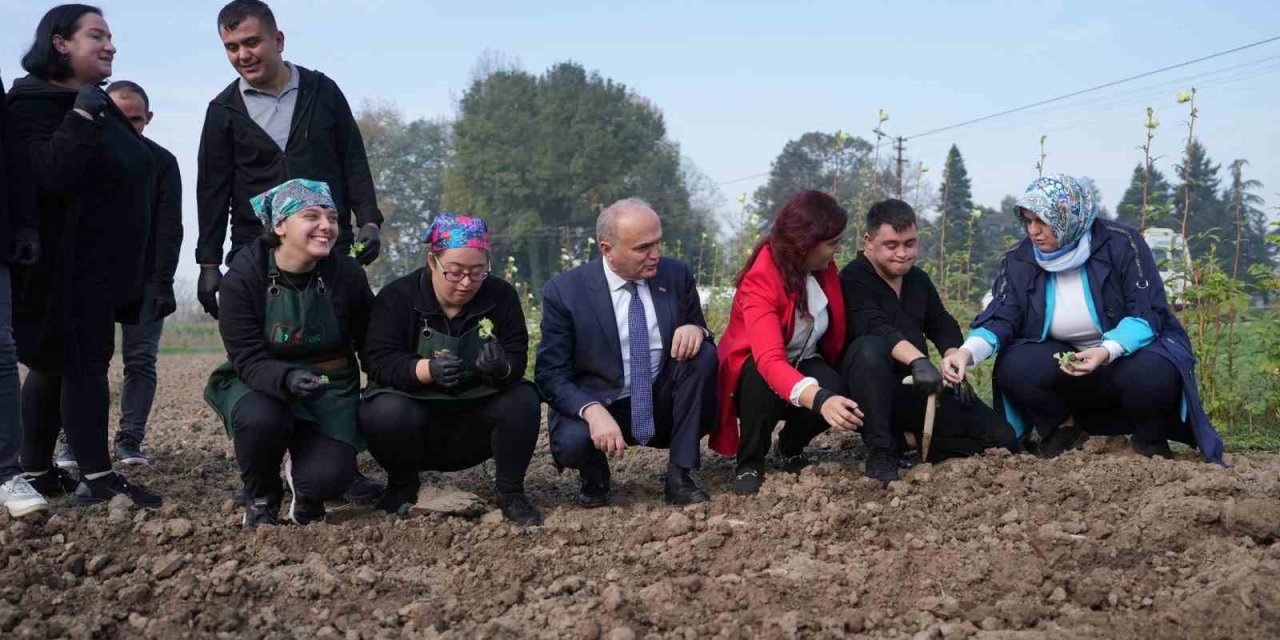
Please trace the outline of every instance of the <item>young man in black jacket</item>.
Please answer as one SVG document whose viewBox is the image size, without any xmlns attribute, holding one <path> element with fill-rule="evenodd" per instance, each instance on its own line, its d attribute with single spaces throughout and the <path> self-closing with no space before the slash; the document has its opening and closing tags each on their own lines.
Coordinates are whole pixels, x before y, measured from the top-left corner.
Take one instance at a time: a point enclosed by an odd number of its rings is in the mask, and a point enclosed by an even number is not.
<svg viewBox="0 0 1280 640">
<path fill-rule="evenodd" d="M 209 103 L 198 154 L 197 201 L 200 227 L 195 258 L 202 268 L 197 287 L 198 298 L 205 311 L 217 318 L 217 292 L 221 277 L 222 248 L 230 218 L 231 246 L 227 261 L 244 245 L 264 233 L 249 204 L 250 198 L 294 177 L 328 183 L 339 214 L 340 237 L 334 251 L 347 253 L 354 243 L 360 263 L 370 264 L 379 254 L 381 217 L 362 139 L 347 100 L 334 81 L 320 73 L 283 61 L 284 33 L 278 30 L 271 8 L 259 0 L 233 0 L 218 13 L 218 29 L 229 61 L 240 76 Z M 359 229 L 353 234 L 351 220 L 353 211 Z"/>
<path fill-rule="evenodd" d="M 848 333 L 853 340 L 846 350 L 842 365 L 853 398 L 865 410 L 863 437 L 869 451 L 865 475 L 886 483 L 898 479 L 898 461 L 907 433 L 920 442 L 928 394 L 938 394 L 938 405 L 929 457 L 930 462 L 979 453 L 988 448 L 1014 446 L 1015 432 L 999 414 L 975 398 L 968 384 L 943 390 L 943 377 L 927 356 L 926 337 L 945 357 L 964 342 L 958 322 L 948 312 L 928 275 L 914 264 L 918 256 L 916 214 L 906 202 L 890 199 L 874 204 L 868 211 L 864 251 L 842 269 L 840 276 L 847 310 Z M 911 387 L 900 384 L 907 374 L 914 378 Z"/>
</svg>

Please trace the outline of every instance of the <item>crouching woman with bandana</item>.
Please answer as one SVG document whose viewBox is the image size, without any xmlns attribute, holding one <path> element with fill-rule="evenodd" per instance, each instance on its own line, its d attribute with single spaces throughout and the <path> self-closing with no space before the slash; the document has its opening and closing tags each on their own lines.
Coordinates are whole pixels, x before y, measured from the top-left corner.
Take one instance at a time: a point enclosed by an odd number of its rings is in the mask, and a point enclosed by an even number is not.
<svg viewBox="0 0 1280 640">
<path fill-rule="evenodd" d="M 534 450 L 540 426 L 540 398 L 534 386 L 523 379 L 527 361 L 529 337 L 519 295 L 512 285 L 489 272 L 489 236 L 482 219 L 442 212 L 424 234 L 425 266 L 385 286 L 375 299 L 363 360 L 370 383 L 360 409 L 361 427 L 372 455 L 388 474 L 388 485 L 380 506 L 390 514 L 417 500 L 420 470 L 455 471 L 472 467 L 494 457 L 496 465 L 495 491 L 500 508 L 507 520 L 524 525 L 539 525 L 543 518 L 524 494 L 524 477 Z"/>
<path fill-rule="evenodd" d="M 263 238 L 246 246 L 234 259 L 220 286 L 219 328 L 229 360 L 212 373 L 205 390 L 205 400 L 217 411 L 232 439 L 247 497 L 243 523 L 246 528 L 276 523 L 284 491 L 279 474 L 282 461 L 292 497 L 288 518 L 299 526 L 325 519 L 324 500 L 339 498 L 355 476 L 357 447 L 361 446 L 357 425 L 360 378 L 355 354 L 363 343 L 373 296 L 363 270 L 354 259 L 332 253 L 339 233 L 334 202 L 325 183 L 294 178 L 250 200 L 267 231 Z"/>
</svg>

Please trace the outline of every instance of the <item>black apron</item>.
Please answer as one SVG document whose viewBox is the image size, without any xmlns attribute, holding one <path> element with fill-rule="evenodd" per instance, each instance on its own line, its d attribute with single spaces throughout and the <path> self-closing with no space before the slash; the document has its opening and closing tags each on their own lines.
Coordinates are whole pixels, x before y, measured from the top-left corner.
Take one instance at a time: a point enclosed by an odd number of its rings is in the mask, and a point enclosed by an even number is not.
<svg viewBox="0 0 1280 640">
<path fill-rule="evenodd" d="M 365 448 L 357 426 L 360 379 L 359 371 L 350 355 L 350 341 L 345 328 L 340 326 L 335 313 L 332 299 L 319 272 L 315 272 L 305 289 L 298 290 L 282 276 L 275 261 L 274 252 L 268 252 L 268 280 L 263 329 L 268 348 L 275 358 L 328 378 L 325 393 L 308 398 L 294 397 L 288 401 L 295 418 L 318 425 L 325 435 L 360 449 Z M 236 405 L 244 395 L 252 390 L 236 373 L 230 362 L 225 362 L 211 374 L 204 392 L 205 401 L 220 415 L 229 436 L 233 436 L 232 414 Z M 339 362 L 338 366 L 324 366 Z"/>
<path fill-rule="evenodd" d="M 480 328 L 477 326 L 457 337 L 432 329 L 424 315 L 419 313 L 423 317 L 416 352 L 419 357 L 431 358 L 445 351 L 451 352 L 463 361 L 463 372 L 460 386 L 448 392 L 432 386 L 420 391 L 408 392 L 371 382 L 363 394 L 366 399 L 381 393 L 392 393 L 415 399 L 436 402 L 470 401 L 496 394 L 498 390 L 484 384 L 473 366 L 485 341 L 479 335 Z"/>
</svg>

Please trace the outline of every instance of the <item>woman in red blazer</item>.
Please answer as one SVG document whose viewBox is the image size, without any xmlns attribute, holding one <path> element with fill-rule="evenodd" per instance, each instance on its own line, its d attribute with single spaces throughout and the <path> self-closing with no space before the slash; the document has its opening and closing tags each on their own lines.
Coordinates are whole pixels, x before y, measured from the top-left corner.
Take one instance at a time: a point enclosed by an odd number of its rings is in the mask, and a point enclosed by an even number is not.
<svg viewBox="0 0 1280 640">
<path fill-rule="evenodd" d="M 785 470 L 795 473 L 810 463 L 803 448 L 828 426 L 845 431 L 860 427 L 862 413 L 847 396 L 846 384 L 834 367 L 844 343 L 845 309 L 834 257 L 840 246 L 848 215 L 830 195 L 816 191 L 804 191 L 791 198 L 778 212 L 771 229 L 758 243 L 738 279 L 730 319 L 719 346 L 720 372 L 718 383 L 721 421 L 709 445 L 723 455 L 738 454 L 733 490 L 740 495 L 755 494 L 763 482 L 764 468 L 774 424 L 786 419 L 786 425 L 779 435 L 778 452 Z"/>
</svg>

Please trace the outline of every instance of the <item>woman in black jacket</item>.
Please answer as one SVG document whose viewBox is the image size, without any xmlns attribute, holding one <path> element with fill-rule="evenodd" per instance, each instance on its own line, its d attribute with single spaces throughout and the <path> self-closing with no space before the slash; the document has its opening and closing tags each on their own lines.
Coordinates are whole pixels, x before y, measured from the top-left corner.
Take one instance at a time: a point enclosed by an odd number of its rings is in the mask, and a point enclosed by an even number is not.
<svg viewBox="0 0 1280 640">
<path fill-rule="evenodd" d="M 268 233 L 261 240 L 247 244 L 235 257 L 221 285 L 219 327 L 229 360 L 211 374 L 204 397 L 222 419 L 234 446 L 247 498 L 243 524 L 247 528 L 276 523 L 283 494 L 279 470 L 286 453 L 285 474 L 293 497 L 288 518 L 296 524 L 324 521 L 324 501 L 341 496 L 355 477 L 357 448 L 362 445 L 357 430 L 360 377 L 355 354 L 363 342 L 373 297 L 363 270 L 353 258 L 332 252 L 338 237 L 338 215 L 326 183 L 293 179 L 251 200 Z"/>
<path fill-rule="evenodd" d="M 127 482 L 113 472 L 107 444 L 109 397 L 107 370 L 113 353 L 115 321 L 136 317 L 149 261 L 146 255 L 154 181 L 153 158 L 144 141 L 99 86 L 111 73 L 115 49 L 108 26 L 98 9 L 83 5 L 61 5 L 47 12 L 37 28 L 35 40 L 22 62 L 29 75 L 16 81 L 10 93 L 5 138 L 13 193 L 15 237 L 30 244 L 38 237 L 40 260 L 32 267 L 15 272 L 14 329 L 20 360 L 31 369 L 21 390 L 25 439 L 21 463 L 37 489 L 48 496 L 73 491 L 81 504 L 104 502 L 121 493 L 143 507 L 159 507 L 162 498 Z M 80 484 L 52 466 L 52 456 L 60 426 L 79 462 Z"/>
<path fill-rule="evenodd" d="M 360 427 L 373 456 L 388 472 L 388 485 L 380 507 L 393 514 L 417 498 L 420 470 L 454 471 L 472 467 L 492 457 L 496 463 L 495 490 L 505 518 L 528 526 L 542 523 L 541 515 L 524 495 L 524 477 L 532 456 L 540 426 L 540 398 L 532 384 L 524 381 L 529 337 L 518 293 L 512 285 L 489 272 L 489 240 L 486 226 L 480 218 L 441 213 L 422 237 L 428 248 L 426 266 L 383 287 L 375 300 L 363 361 L 371 382 L 360 409 Z"/>
</svg>

